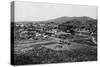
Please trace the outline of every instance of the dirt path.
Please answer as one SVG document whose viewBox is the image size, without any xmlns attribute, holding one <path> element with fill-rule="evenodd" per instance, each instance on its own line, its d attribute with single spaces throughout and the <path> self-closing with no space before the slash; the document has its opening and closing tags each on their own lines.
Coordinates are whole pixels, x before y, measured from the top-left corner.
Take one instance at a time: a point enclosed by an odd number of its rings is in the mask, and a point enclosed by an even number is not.
<svg viewBox="0 0 100 67">
<path fill-rule="evenodd" d="M 31 50 L 35 48 L 34 46 L 39 46 L 40 44 L 42 48 L 43 47 L 54 50 L 59 51 L 66 50 L 70 50 L 84 48 L 89 48 L 91 47 L 85 44 L 81 44 L 74 42 L 71 41 L 76 39 L 66 39 L 64 40 L 71 43 L 71 45 L 65 44 L 59 44 L 59 42 L 61 39 L 60 38 L 50 37 L 51 38 L 53 39 L 49 41 L 44 41 L 33 43 L 35 42 L 31 43 L 33 42 L 24 44 L 18 44 L 15 48 L 16 51 L 25 52 L 29 50 Z M 58 42 L 58 43 L 57 44 L 57 42 Z M 93 48 L 94 48 L 94 47 L 93 46 Z"/>
</svg>

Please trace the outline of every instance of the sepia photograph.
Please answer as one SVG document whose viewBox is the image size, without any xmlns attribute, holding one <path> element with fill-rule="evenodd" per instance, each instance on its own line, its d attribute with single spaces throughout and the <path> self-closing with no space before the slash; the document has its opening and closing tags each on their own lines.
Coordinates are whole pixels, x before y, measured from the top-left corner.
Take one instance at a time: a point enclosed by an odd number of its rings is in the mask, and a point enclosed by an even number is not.
<svg viewBox="0 0 100 67">
<path fill-rule="evenodd" d="M 18 1 L 14 1 L 12 2 L 11 3 L 11 64 L 14 65 L 29 65 L 44 64 L 63 63 L 82 62 L 98 61 L 97 60 L 97 44 L 98 46 L 97 37 L 97 32 L 98 34 L 97 27 L 97 21 L 98 23 L 97 14 L 97 6 L 80 5 L 68 4 L 59 4 L 53 3 L 35 2 L 30 2 Z"/>
</svg>

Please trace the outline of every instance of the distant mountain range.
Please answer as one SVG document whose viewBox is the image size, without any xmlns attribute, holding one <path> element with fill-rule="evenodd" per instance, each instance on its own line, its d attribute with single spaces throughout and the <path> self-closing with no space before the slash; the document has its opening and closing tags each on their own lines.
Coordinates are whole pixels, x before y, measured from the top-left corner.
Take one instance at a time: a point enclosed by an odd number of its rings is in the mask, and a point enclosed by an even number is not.
<svg viewBox="0 0 100 67">
<path fill-rule="evenodd" d="M 59 24 L 69 21 L 74 21 L 74 20 L 78 21 L 82 21 L 95 20 L 95 19 L 85 16 L 79 17 L 72 17 L 62 16 L 64 17 L 60 17 L 53 19 L 52 19 L 45 21 L 30 21 L 31 24 L 32 23 L 41 23 L 45 24 L 46 23 Z M 18 24 L 25 24 L 29 23 L 30 22 L 25 21 L 26 22 L 22 21 L 24 22 L 18 22 Z M 17 22 L 16 21 L 16 23 L 17 23 Z"/>
</svg>

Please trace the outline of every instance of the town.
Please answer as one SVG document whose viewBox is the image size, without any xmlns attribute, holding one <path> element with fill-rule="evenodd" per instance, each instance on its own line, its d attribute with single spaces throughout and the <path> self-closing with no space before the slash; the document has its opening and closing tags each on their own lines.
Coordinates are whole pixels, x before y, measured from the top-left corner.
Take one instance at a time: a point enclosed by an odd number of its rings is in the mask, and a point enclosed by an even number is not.
<svg viewBox="0 0 100 67">
<path fill-rule="evenodd" d="M 80 24 L 80 27 L 75 27 L 75 25 L 68 25 L 64 24 L 66 25 L 60 24 L 61 25 L 51 24 L 33 24 L 35 23 L 31 24 L 33 23 L 22 24 L 18 24 L 14 23 L 14 34 L 15 38 L 14 36 L 15 39 L 13 40 L 37 40 L 41 39 L 41 40 L 50 38 L 51 37 L 60 38 L 58 37 L 63 37 L 64 38 L 65 37 L 66 39 L 66 36 L 70 36 L 74 35 L 74 37 L 76 33 L 77 34 L 83 36 L 87 36 L 87 39 L 89 34 L 90 36 L 91 34 L 91 38 L 94 38 L 92 39 L 91 39 L 96 45 L 96 41 L 94 40 L 93 40 L 97 36 L 97 33 L 96 28 L 97 28 L 96 24 L 93 26 L 91 23 L 90 25 L 92 28 L 87 28 L 89 27 L 88 25 L 85 29 L 85 26 L 81 26 Z M 61 30 L 62 25 L 63 27 Z M 79 26 L 78 23 L 77 26 Z M 92 30 L 93 27 L 95 28 L 93 29 Z M 88 35 L 84 35 L 87 34 L 88 34 Z"/>
</svg>

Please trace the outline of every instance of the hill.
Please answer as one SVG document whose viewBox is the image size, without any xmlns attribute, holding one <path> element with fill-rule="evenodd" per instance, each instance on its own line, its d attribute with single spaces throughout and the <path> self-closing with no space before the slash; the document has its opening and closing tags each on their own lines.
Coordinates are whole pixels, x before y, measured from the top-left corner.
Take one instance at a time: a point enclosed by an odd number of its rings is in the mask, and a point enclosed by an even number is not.
<svg viewBox="0 0 100 67">
<path fill-rule="evenodd" d="M 55 19 L 48 20 L 48 22 L 54 22 L 58 24 L 62 24 L 61 23 L 74 20 L 81 21 L 93 20 L 93 18 L 87 17 L 86 16 L 80 17 L 70 17 L 62 16 L 64 17 L 60 17 Z"/>
<path fill-rule="evenodd" d="M 78 17 L 72 17 L 62 16 L 64 17 L 59 17 L 57 18 L 44 21 L 26 21 L 20 22 L 16 22 L 14 23 L 21 24 L 26 24 L 31 23 L 38 24 L 36 23 L 47 24 L 45 23 L 54 24 L 61 24 L 68 21 L 75 21 L 73 20 L 78 21 L 82 21 L 83 22 L 91 20 L 96 20 L 94 19 L 86 16 Z"/>
</svg>

